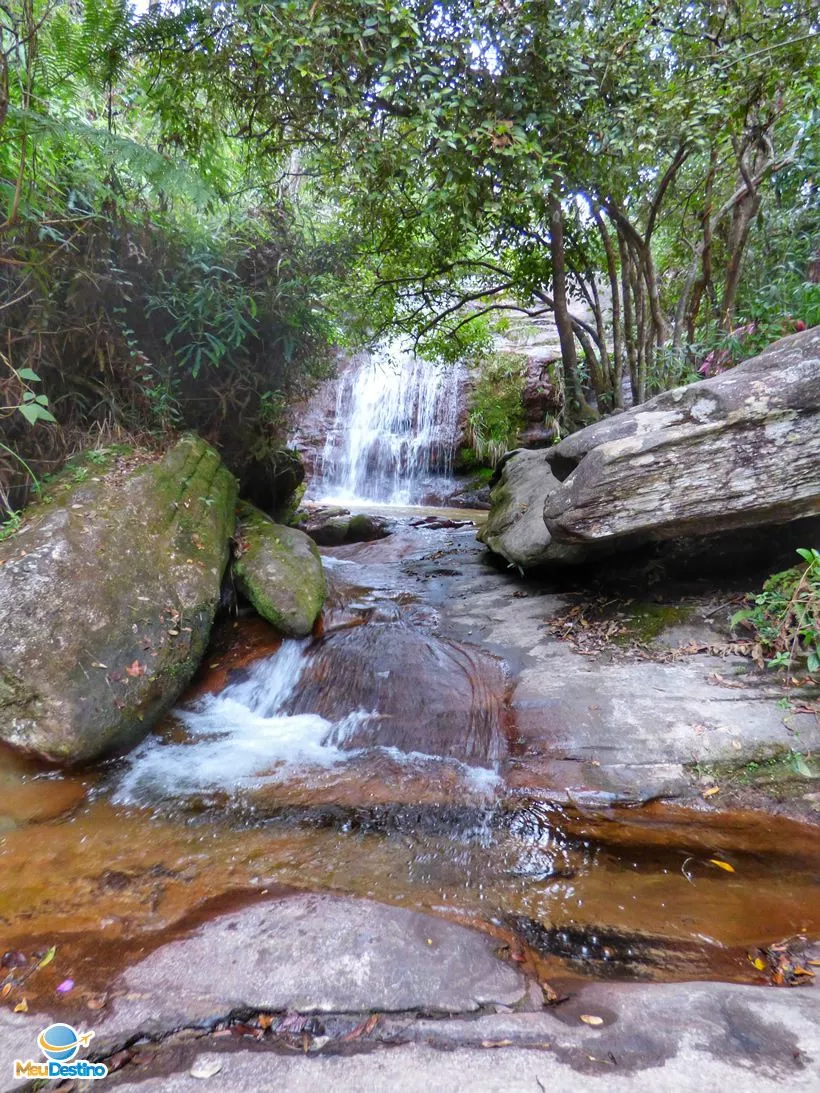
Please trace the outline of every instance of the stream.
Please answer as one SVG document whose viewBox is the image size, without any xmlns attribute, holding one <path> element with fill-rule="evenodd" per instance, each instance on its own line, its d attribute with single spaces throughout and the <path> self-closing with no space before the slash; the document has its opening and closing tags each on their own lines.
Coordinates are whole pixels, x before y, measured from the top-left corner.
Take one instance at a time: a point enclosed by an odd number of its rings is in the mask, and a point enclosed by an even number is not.
<svg viewBox="0 0 820 1093">
<path fill-rule="evenodd" d="M 247 610 L 221 618 L 199 674 L 176 708 L 133 753 L 82 772 L 55 774 L 5 752 L 0 758 L 0 908 L 5 950 L 38 953 L 56 944 L 77 988 L 59 997 L 49 968 L 30 980 L 29 1006 L 69 1007 L 104 994 L 116 974 L 158 946 L 222 911 L 304 890 L 343 893 L 428 912 L 488 932 L 514 957 L 551 982 L 584 978 L 763 982 L 754 954 L 785 938 L 820 935 L 817 829 L 792 819 L 743 809 L 677 806 L 690 739 L 734 731 L 702 724 L 687 694 L 694 671 L 670 641 L 636 660 L 624 649 L 601 661 L 570 648 L 550 630 L 550 620 L 584 598 L 577 590 L 503 569 L 475 540 L 484 513 L 406 506 L 453 471 L 453 392 L 441 376 L 404 357 L 400 377 L 367 361 L 340 384 L 337 411 L 351 426 L 328 435 L 324 479 L 312 485 L 322 499 L 358 498 L 358 509 L 390 519 L 390 534 L 376 541 L 321 548 L 330 590 L 321 621 L 309 640 L 284 640 Z M 697 580 L 684 592 L 709 627 L 721 589 Z M 666 742 L 654 716 L 671 694 L 682 743 Z M 673 593 L 658 584 L 651 593 L 658 604 Z"/>
<path fill-rule="evenodd" d="M 7 756 L 3 768 L 0 911 L 6 947 L 28 952 L 58 944 L 75 980 L 92 996 L 128 963 L 212 913 L 297 889 L 340 892 L 423 910 L 478 927 L 526 954 L 551 979 L 587 977 L 761 981 L 748 953 L 787 937 L 820 931 L 817 889 L 818 844 L 814 830 L 788 819 L 747 812 L 700 812 L 658 803 L 631 804 L 581 785 L 569 795 L 545 784 L 543 766 L 526 767 L 511 696 L 527 658 L 528 630 L 522 621 L 519 647 L 481 636 L 474 615 L 477 597 L 521 591 L 516 577 L 497 571 L 477 544 L 465 514 L 399 514 L 393 535 L 377 542 L 324 549 L 331 589 L 321 638 L 281 642 L 261 620 L 224 618 L 218 629 L 207 664 L 175 712 L 131 755 L 82 774 L 43 773 Z M 554 595 L 532 591 L 524 602 L 546 618 Z M 45 973 L 30 985 L 29 1005 L 54 992 Z"/>
</svg>

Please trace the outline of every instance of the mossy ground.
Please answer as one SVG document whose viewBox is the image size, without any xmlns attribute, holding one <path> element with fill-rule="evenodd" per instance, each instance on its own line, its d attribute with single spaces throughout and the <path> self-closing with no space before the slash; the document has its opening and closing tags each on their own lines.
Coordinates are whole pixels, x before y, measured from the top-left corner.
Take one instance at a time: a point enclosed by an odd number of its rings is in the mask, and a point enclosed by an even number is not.
<svg viewBox="0 0 820 1093">
<path fill-rule="evenodd" d="M 634 602 L 617 608 L 617 614 L 622 632 L 614 637 L 615 644 L 626 645 L 636 642 L 649 644 L 671 627 L 684 623 L 691 617 L 693 610 L 692 605 L 645 602 Z"/>
</svg>

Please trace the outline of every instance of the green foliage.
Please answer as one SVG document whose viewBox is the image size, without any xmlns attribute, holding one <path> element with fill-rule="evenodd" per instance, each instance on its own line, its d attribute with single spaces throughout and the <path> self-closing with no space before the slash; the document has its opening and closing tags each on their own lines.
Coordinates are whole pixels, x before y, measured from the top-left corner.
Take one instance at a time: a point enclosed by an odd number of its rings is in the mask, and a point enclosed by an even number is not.
<svg viewBox="0 0 820 1093">
<path fill-rule="evenodd" d="M 731 620 L 731 627 L 743 626 L 752 631 L 761 645 L 769 667 L 790 670 L 796 662 L 805 660 L 809 673 L 820 672 L 820 550 L 800 548 L 798 552 L 804 564 L 773 575 L 764 583 L 762 591 L 752 599 L 752 605 L 735 613 Z"/>
<path fill-rule="evenodd" d="M 17 532 L 22 525 L 23 521 L 22 512 L 13 510 L 8 512 L 6 516 L 0 523 L 0 542 L 10 538 Z"/>
<path fill-rule="evenodd" d="M 225 100 L 209 104 L 205 71 L 201 83 L 183 71 L 194 31 L 205 34 L 197 48 L 207 49 L 203 7 L 157 4 L 140 16 L 123 0 L 22 0 L 0 10 L 0 41 L 8 67 L 8 110 L 0 97 L 0 287 L 9 378 L 0 375 L 0 505 L 10 509 L 24 503 L 35 474 L 59 464 L 68 452 L 91 441 L 190 428 L 209 434 L 236 469 L 268 446 L 281 445 L 286 407 L 327 370 L 328 344 L 335 339 L 332 302 L 337 248 L 307 202 L 296 204 L 279 174 L 287 153 L 273 154 L 228 133 L 239 124 Z M 61 428 L 31 429 L 30 425 L 57 422 Z"/>
<path fill-rule="evenodd" d="M 515 446 L 516 438 L 524 423 L 523 395 L 526 373 L 526 359 L 512 354 L 491 354 L 482 361 L 476 382 L 469 397 L 468 408 L 469 435 L 473 452 L 478 463 L 494 465 L 503 454 Z"/>
<path fill-rule="evenodd" d="M 42 377 L 42 389 L 29 386 L 3 424 L 0 487 L 20 478 L 18 456 L 36 469 L 59 462 L 91 428 L 107 436 L 197 427 L 222 446 L 233 463 L 281 442 L 285 411 L 323 370 L 329 344 L 359 346 L 398 329 L 441 361 L 473 360 L 490 349 L 489 322 L 519 310 L 534 318 L 559 313 L 555 287 L 564 264 L 569 295 L 585 300 L 595 319 L 573 321 L 562 366 L 573 421 L 589 417 L 576 391 L 586 379 L 602 412 L 618 404 L 625 373 L 637 398 L 693 377 L 700 357 L 748 317 L 757 320 L 759 340 L 798 318 L 810 325 L 818 316 L 817 287 L 809 275 L 817 235 L 816 90 L 811 57 L 817 15 L 806 1 L 741 0 L 729 6 L 689 0 L 616 0 L 606 5 L 534 0 L 332 0 L 161 0 L 140 13 L 125 0 L 17 0 L 0 8 L 0 87 L 0 289 L 10 365 Z M 512 442 L 518 421 L 512 377 L 497 377 L 498 399 L 481 390 L 471 418 L 476 448 L 488 459 Z M 620 329 L 600 301 L 611 281 L 621 304 Z M 564 248 L 552 244 L 563 221 Z"/>
</svg>

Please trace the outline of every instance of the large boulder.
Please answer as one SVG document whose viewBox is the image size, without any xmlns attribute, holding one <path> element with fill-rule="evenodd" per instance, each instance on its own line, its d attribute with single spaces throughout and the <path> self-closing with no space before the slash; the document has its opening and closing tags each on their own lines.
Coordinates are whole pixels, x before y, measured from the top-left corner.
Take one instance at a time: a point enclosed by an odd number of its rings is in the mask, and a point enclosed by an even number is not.
<svg viewBox="0 0 820 1093">
<path fill-rule="evenodd" d="M 493 508 L 480 537 L 490 548 L 520 567 L 582 561 L 597 555 L 653 541 L 698 537 L 791 521 L 820 514 L 820 327 L 779 340 L 758 356 L 717 377 L 669 391 L 625 413 L 613 415 L 569 437 L 546 452 L 517 452 L 507 459 L 492 495 Z"/>
<path fill-rule="evenodd" d="M 60 475 L 41 501 L 27 509 L 23 528 L 0 546 L 0 602 L 4 607 L 0 638 L 0 740 L 54 762 L 76 764 L 135 745 L 179 695 L 192 676 L 205 649 L 217 604 L 235 516 L 236 483 L 214 450 L 201 439 L 187 435 L 159 462 L 148 455 L 86 458 Z"/>
<path fill-rule="evenodd" d="M 317 713 L 330 721 L 342 723 L 328 741 L 343 750 L 378 747 L 454 759 L 476 766 L 491 767 L 507 753 L 501 717 L 507 679 L 498 661 L 468 645 L 427 635 L 402 621 L 394 604 L 384 604 L 373 610 L 365 625 L 352 625 L 327 635 L 313 650 L 300 678 L 299 686 L 288 704 L 289 714 Z"/>
<path fill-rule="evenodd" d="M 246 503 L 240 507 L 239 538 L 239 552 L 233 566 L 238 588 L 262 616 L 287 636 L 302 637 L 309 634 L 322 608 L 326 592 L 325 580 L 319 551 L 312 539 L 298 529 L 274 523 L 256 508 Z"/>
</svg>

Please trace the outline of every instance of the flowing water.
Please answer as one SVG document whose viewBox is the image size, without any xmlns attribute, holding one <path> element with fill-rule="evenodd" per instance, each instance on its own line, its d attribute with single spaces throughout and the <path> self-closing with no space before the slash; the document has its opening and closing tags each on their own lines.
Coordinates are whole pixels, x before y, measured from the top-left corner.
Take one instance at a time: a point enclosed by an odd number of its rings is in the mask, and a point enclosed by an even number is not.
<svg viewBox="0 0 820 1093">
<path fill-rule="evenodd" d="M 509 678 L 476 649 L 430 632 L 430 605 L 459 598 L 453 533 L 420 530 L 425 552 L 407 555 L 401 537 L 326 552 L 332 588 L 322 638 L 277 643 L 273 632 L 258 623 L 222 622 L 203 674 L 172 716 L 131 755 L 83 774 L 55 775 L 0 755 L 0 906 L 5 948 L 36 952 L 59 945 L 61 976 L 69 972 L 87 995 L 103 991 L 120 968 L 207 915 L 294 888 L 332 891 L 399 904 L 474 925 L 527 955 L 545 977 L 760 980 L 748 953 L 786 936 L 820 933 L 820 901 L 816 900 L 819 851 L 814 831 L 794 821 L 752 813 L 704 814 L 658 805 L 635 809 L 559 804 L 541 789 L 511 788 L 504 774 L 515 727 L 507 724 Z M 45 972 L 27 985 L 29 1005 L 54 1005 L 54 983 Z M 420 564 L 429 565 L 429 581 L 418 579 Z M 731 864 L 732 874 L 712 864 L 715 859 Z"/>
<path fill-rule="evenodd" d="M 345 503 L 367 500 L 393 505 L 422 504 L 432 490 L 445 491 L 451 483 L 459 426 L 459 392 L 462 378 L 459 368 L 438 366 L 395 344 L 359 358 L 339 379 L 334 423 L 328 434 L 322 460 L 320 480 L 313 488 L 321 500 Z"/>
<path fill-rule="evenodd" d="M 260 620 L 222 619 L 199 677 L 177 708 L 131 755 L 74 775 L 46 771 L 0 751 L 0 913 L 6 950 L 37 954 L 57 943 L 62 959 L 27 983 L 29 1005 L 54 1007 L 57 978 L 70 972 L 84 998 L 104 992 L 119 969 L 212 913 L 294 889 L 333 891 L 403 905 L 475 926 L 497 937 L 547 976 L 761 981 L 749 953 L 793 934 L 820 934 L 816 831 L 796 821 L 757 813 L 703 813 L 660 804 L 621 809 L 600 798 L 583 806 L 559 801 L 562 784 L 546 784 L 537 760 L 522 745 L 511 698 L 534 639 L 507 637 L 515 654 L 508 662 L 472 636 L 470 566 L 508 598 L 525 595 L 511 577 L 487 566 L 471 528 L 457 527 L 452 515 L 393 510 L 394 532 L 384 540 L 323 550 L 330 589 L 321 627 L 310 640 L 282 640 Z M 433 479 L 451 474 L 456 425 L 455 377 L 404 353 L 395 369 L 372 357 L 347 374 L 338 394 L 337 426 L 327 441 L 323 489 L 336 497 L 374 497 L 393 505 L 418 501 Z M 540 736 L 549 743 L 550 724 L 546 713 Z"/>
</svg>

